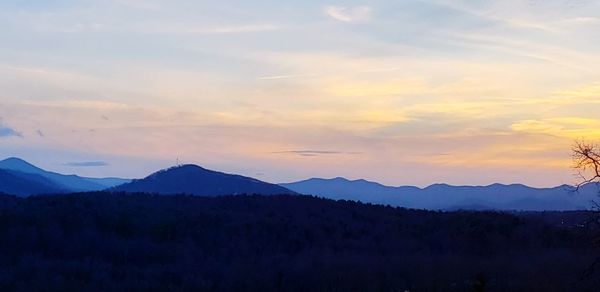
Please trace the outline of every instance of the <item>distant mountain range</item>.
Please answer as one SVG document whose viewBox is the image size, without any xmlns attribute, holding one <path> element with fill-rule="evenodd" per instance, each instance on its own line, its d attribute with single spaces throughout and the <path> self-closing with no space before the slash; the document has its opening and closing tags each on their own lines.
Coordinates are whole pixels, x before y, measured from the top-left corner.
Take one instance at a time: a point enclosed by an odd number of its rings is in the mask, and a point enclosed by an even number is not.
<svg viewBox="0 0 600 292">
<path fill-rule="evenodd" d="M 486 186 L 453 186 L 445 184 L 435 184 L 425 188 L 420 188 L 412 186 L 387 186 L 374 182 L 363 180 L 351 180 L 338 177 L 331 179 L 314 178 L 292 183 L 284 183 L 279 185 L 302 194 L 309 194 L 334 199 L 343 199 L 421 209 L 431 209 L 452 210 L 456 209 L 483 210 L 487 209 L 506 210 L 529 210 L 533 211 L 550 210 L 574 210 L 589 209 L 592 205 L 592 201 L 599 199 L 600 185 L 592 183 L 584 186 L 575 193 L 573 187 L 565 185 L 552 188 L 534 188 L 519 184 L 504 185 L 499 183 Z"/>
<path fill-rule="evenodd" d="M 35 174 L 31 174 L 15 171 L 0 169 L 0 192 L 24 196 L 46 193 L 63 193 L 66 191 L 61 188 L 45 177 Z"/>
<path fill-rule="evenodd" d="M 496 184 L 485 186 L 453 186 L 445 184 L 435 184 L 425 188 L 410 186 L 388 186 L 365 180 L 350 180 L 339 177 L 331 179 L 314 178 L 297 182 L 276 185 L 248 177 L 209 170 L 195 165 L 183 165 L 159 171 L 143 179 L 133 180 L 114 178 L 90 178 L 73 175 L 65 175 L 44 170 L 18 158 L 10 158 L 0 161 L 0 193 L 4 193 L 22 196 L 42 194 L 53 194 L 107 190 L 114 192 L 140 192 L 160 194 L 189 194 L 203 196 L 250 194 L 274 195 L 279 194 L 300 194 L 313 195 L 337 200 L 342 199 L 419 209 L 450 210 L 462 209 L 469 210 L 526 210 L 530 211 L 553 210 L 575 210 L 590 209 L 593 200 L 599 200 L 600 185 L 593 183 L 585 185 L 577 192 L 567 185 L 550 188 L 534 188 L 519 184 L 506 185 Z"/>
<path fill-rule="evenodd" d="M 9 181 L 11 180 L 0 182 L 0 191 L 3 192 L 18 195 L 26 195 L 46 193 L 86 192 L 91 191 L 99 191 L 132 181 L 131 180 L 116 178 L 92 178 L 82 177 L 75 175 L 65 175 L 44 170 L 33 165 L 19 158 L 9 158 L 4 160 L 0 161 L 0 167 L 5 177 L 13 176 L 14 177 L 19 177 L 19 180 Z M 30 184 L 20 184 L 26 181 Z"/>
<path fill-rule="evenodd" d="M 267 183 L 253 178 L 213 171 L 194 165 L 184 165 L 171 168 L 157 172 L 143 179 L 133 181 L 129 183 L 112 188 L 111 191 L 120 192 L 140 192 L 164 194 L 190 194 L 202 196 L 249 194 L 275 195 L 280 194 L 297 194 L 284 187 L 274 184 Z"/>
</svg>

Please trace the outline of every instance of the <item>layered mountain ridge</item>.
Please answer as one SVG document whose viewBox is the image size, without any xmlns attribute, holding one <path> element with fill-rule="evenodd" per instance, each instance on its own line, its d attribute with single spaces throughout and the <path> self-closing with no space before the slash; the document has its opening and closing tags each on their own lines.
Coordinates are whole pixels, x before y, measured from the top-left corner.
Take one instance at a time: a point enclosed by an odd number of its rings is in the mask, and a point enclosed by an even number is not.
<svg viewBox="0 0 600 292">
<path fill-rule="evenodd" d="M 116 178 L 91 178 L 74 175 L 66 175 L 44 170 L 19 158 L 12 157 L 7 159 L 0 161 L 0 169 L 7 171 L 18 172 L 26 174 L 37 175 L 46 178 L 56 189 L 60 189 L 66 192 L 79 192 L 98 191 L 128 182 L 131 180 Z"/>
<path fill-rule="evenodd" d="M 292 183 L 274 184 L 243 176 L 210 170 L 196 165 L 183 165 L 161 170 L 141 179 L 131 180 L 115 178 L 90 178 L 73 175 L 65 175 L 44 170 L 18 158 L 8 158 L 0 162 L 0 192 L 20 196 L 47 194 L 56 194 L 107 190 L 111 192 L 136 193 L 149 193 L 166 195 L 181 194 L 204 196 L 251 194 L 271 195 L 290 194 L 313 195 L 338 200 L 348 200 L 418 209 L 443 210 L 519 210 L 534 211 L 553 210 L 557 211 L 590 209 L 600 192 L 600 184 L 592 183 L 582 186 L 576 193 L 572 187 L 565 185 L 550 188 L 535 188 L 520 184 L 501 184 L 497 183 L 485 186 L 454 186 L 446 184 L 434 184 L 424 188 L 412 186 L 390 186 L 362 179 L 352 180 L 341 177 L 328 179 L 314 178 Z"/>
<path fill-rule="evenodd" d="M 600 192 L 600 185 L 593 183 L 585 185 L 576 191 L 572 186 L 564 185 L 551 188 L 535 188 L 520 184 L 502 184 L 496 183 L 485 186 L 454 186 L 446 184 L 434 184 L 424 188 L 420 188 L 412 186 L 387 186 L 382 184 L 361 179 L 357 180 L 351 180 L 340 177 L 330 179 L 316 178 L 290 183 L 279 184 L 301 194 L 308 194 L 333 199 L 346 199 L 372 203 L 423 209 L 440 209 L 447 210 L 464 209 L 523 210 L 576 210 L 589 209 L 595 199 L 596 201 Z"/>
</svg>

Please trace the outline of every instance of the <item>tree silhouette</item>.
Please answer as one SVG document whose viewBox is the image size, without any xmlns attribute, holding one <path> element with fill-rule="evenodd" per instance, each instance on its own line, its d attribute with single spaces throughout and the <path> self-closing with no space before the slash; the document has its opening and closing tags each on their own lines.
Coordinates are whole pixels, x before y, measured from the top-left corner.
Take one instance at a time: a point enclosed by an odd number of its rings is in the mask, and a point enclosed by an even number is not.
<svg viewBox="0 0 600 292">
<path fill-rule="evenodd" d="M 578 173 L 577 174 L 581 181 L 576 185 L 577 189 L 586 184 L 596 182 L 600 182 L 600 147 L 597 143 L 592 143 L 582 140 L 580 141 L 576 141 L 572 150 L 573 154 L 572 154 L 574 166 Z"/>
<path fill-rule="evenodd" d="M 517 212 L 513 213 L 456 211 L 448 212 L 404 209 L 349 201 L 336 201 L 313 197 L 289 195 L 277 196 L 244 195 L 208 197 L 179 195 L 175 196 L 101 192 L 21 198 L 0 194 L 0 291 L 328 291 L 598 291 L 599 277 L 578 280 L 596 254 L 591 248 L 588 232 L 577 225 L 590 214 L 584 211 L 556 212 Z"/>
<path fill-rule="evenodd" d="M 585 185 L 592 183 L 596 184 L 600 183 L 600 146 L 596 143 L 581 140 L 576 142 L 572 150 L 572 156 L 574 164 L 573 168 L 577 170 L 577 175 L 581 180 L 575 185 L 576 191 Z M 600 223 L 600 204 L 597 200 L 592 203 L 596 215 L 587 223 L 588 227 L 598 232 Z M 586 272 L 585 275 L 590 276 L 597 273 L 598 267 L 600 267 L 600 257 L 598 257 L 592 264 Z M 600 246 L 600 234 L 597 234 L 594 239 L 596 246 Z"/>
</svg>

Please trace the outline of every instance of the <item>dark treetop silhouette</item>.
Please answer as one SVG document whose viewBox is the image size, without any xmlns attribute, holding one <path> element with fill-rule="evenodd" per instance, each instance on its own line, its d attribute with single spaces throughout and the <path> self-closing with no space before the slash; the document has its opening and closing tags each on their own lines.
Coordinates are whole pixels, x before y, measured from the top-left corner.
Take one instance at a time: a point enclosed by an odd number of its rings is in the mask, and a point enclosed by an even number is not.
<svg viewBox="0 0 600 292">
<path fill-rule="evenodd" d="M 578 225 L 589 217 L 589 212 L 500 213 L 490 212 L 439 212 L 412 210 L 293 195 L 273 196 L 225 196 L 217 197 L 149 195 L 116 193 L 87 193 L 61 196 L 34 196 L 26 199 L 0 195 L 0 291 L 406 291 L 471 291 L 476 288 L 488 291 L 597 291 L 599 277 L 580 278 L 594 256 L 587 229 Z"/>
</svg>

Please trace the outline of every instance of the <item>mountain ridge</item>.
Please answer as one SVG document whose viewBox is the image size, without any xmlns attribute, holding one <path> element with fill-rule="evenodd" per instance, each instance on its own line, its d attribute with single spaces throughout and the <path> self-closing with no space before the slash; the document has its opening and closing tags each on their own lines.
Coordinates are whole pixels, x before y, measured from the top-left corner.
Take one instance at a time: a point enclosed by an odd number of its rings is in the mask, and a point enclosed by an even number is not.
<svg viewBox="0 0 600 292">
<path fill-rule="evenodd" d="M 10 194 L 20 196 L 25 196 L 41 194 L 53 194 L 64 193 L 67 191 L 41 175 L 21 172 L 13 170 L 0 169 L 0 193 Z"/>
<path fill-rule="evenodd" d="M 131 180 L 117 178 L 95 178 L 83 177 L 72 174 L 67 175 L 45 170 L 34 165 L 22 159 L 15 157 L 10 157 L 1 161 L 0 162 L 0 169 L 16 171 L 24 173 L 39 175 L 48 179 L 60 188 L 70 192 L 94 191 L 98 191 L 128 182 Z"/>
<path fill-rule="evenodd" d="M 458 185 L 458 186 L 442 183 L 433 184 L 422 188 L 414 186 L 387 186 L 380 183 L 363 180 L 351 180 L 341 177 L 330 178 L 332 179 L 312 178 L 296 182 L 279 184 L 285 187 L 302 194 L 321 196 L 332 199 L 347 199 L 370 203 L 385 204 L 396 206 L 421 209 L 469 209 L 469 206 L 476 206 L 480 209 L 511 210 L 547 210 L 574 210 L 589 209 L 592 200 L 596 199 L 600 189 L 597 184 L 589 184 L 582 187 L 577 194 L 573 192 L 574 188 L 564 184 L 559 186 L 546 188 L 537 188 L 518 183 L 510 184 L 493 183 L 488 185 Z"/>
<path fill-rule="evenodd" d="M 21 196 L 49 193 L 63 193 L 108 190 L 114 192 L 143 192 L 161 194 L 188 194 L 204 196 L 251 194 L 273 195 L 278 194 L 296 194 L 313 195 L 336 200 L 349 200 L 417 209 L 444 210 L 472 209 L 477 210 L 524 210 L 531 211 L 554 210 L 584 210 L 589 208 L 600 192 L 600 184 L 591 183 L 583 186 L 574 194 L 574 188 L 567 185 L 545 188 L 538 188 L 516 183 L 510 184 L 494 183 L 486 185 L 453 185 L 442 183 L 433 184 L 425 187 L 407 186 L 391 186 L 363 179 L 348 179 L 343 177 L 325 178 L 315 177 L 292 183 L 273 184 L 249 177 L 210 170 L 197 165 L 190 164 L 177 166 L 157 171 L 142 179 L 128 180 L 113 178 L 88 178 L 75 175 L 65 175 L 44 170 L 19 158 L 11 157 L 0 162 L 1 177 L 0 184 L 0 192 L 9 193 Z"/>
<path fill-rule="evenodd" d="M 132 182 L 111 188 L 110 191 L 115 192 L 145 192 L 171 195 L 176 194 L 187 194 L 205 196 L 249 194 L 275 195 L 278 194 L 296 194 L 296 193 L 282 186 L 261 181 L 257 179 L 234 174 L 230 174 L 206 169 L 197 165 L 188 164 L 160 170 L 142 179 L 133 180 Z"/>
</svg>

